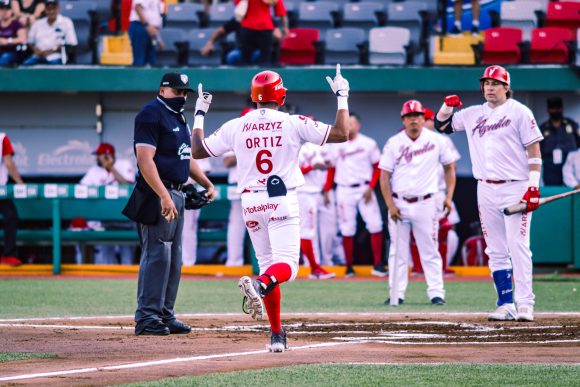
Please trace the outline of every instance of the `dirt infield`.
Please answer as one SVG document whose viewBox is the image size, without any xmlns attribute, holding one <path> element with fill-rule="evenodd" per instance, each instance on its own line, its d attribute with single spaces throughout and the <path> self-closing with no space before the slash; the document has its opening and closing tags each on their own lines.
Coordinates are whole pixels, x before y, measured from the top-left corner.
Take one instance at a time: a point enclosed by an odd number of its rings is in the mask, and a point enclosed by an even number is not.
<svg viewBox="0 0 580 387">
<path fill-rule="evenodd" d="M 269 338 L 267 322 L 256 323 L 245 316 L 233 315 L 186 315 L 181 318 L 194 328 L 191 334 L 161 337 L 133 336 L 133 325 L 130 317 L 59 319 L 0 320 L 0 352 L 54 353 L 58 358 L 15 361 L 0 364 L 0 384 L 81 385 L 101 385 L 157 379 L 168 377 L 313 363 L 551 363 L 580 363 L 580 314 L 540 315 L 534 323 L 492 323 L 485 321 L 485 316 L 476 314 L 432 314 L 418 313 L 362 314 L 286 315 L 283 321 L 289 333 L 290 350 L 281 354 L 268 353 L 266 349 Z"/>
</svg>

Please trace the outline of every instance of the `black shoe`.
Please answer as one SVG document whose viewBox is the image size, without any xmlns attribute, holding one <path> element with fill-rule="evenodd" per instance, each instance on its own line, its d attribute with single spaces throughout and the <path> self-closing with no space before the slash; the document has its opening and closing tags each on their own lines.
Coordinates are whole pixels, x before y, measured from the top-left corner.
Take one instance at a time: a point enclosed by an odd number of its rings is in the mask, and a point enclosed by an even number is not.
<svg viewBox="0 0 580 387">
<path fill-rule="evenodd" d="M 180 321 L 175 319 L 175 320 L 166 321 L 164 322 L 165 324 L 168 328 L 171 334 L 183 334 L 190 333 L 192 328 L 188 325 Z"/>
<path fill-rule="evenodd" d="M 445 305 L 446 303 L 444 299 L 440 297 L 433 297 L 435 298 L 431 299 L 431 303 L 434 305 Z"/>
<path fill-rule="evenodd" d="M 272 333 L 271 337 L 271 341 L 270 352 L 284 352 L 287 348 L 288 350 L 287 340 L 287 336 L 285 330 L 282 328 L 280 332 L 277 334 Z"/>
<path fill-rule="evenodd" d="M 389 298 L 384 302 L 384 306 L 385 305 L 389 306 L 390 304 L 390 298 Z M 404 299 L 399 298 L 398 303 L 400 305 L 404 304 Z"/>
<path fill-rule="evenodd" d="M 371 272 L 372 277 L 373 276 L 380 277 L 384 277 L 388 276 L 388 272 L 383 265 L 375 265 Z"/>
<path fill-rule="evenodd" d="M 474 26 L 472 26 L 471 30 L 471 34 L 474 35 L 479 35 L 480 33 L 480 31 L 478 27 Z"/>
<path fill-rule="evenodd" d="M 455 26 L 448 32 L 453 35 L 457 35 L 461 34 L 461 30 Z"/>
<path fill-rule="evenodd" d="M 162 322 L 157 320 L 149 321 L 148 322 L 138 323 L 135 328 L 135 335 L 147 335 L 162 336 L 169 335 L 170 331 L 168 327 Z"/>
<path fill-rule="evenodd" d="M 355 277 L 356 274 L 352 266 L 347 266 L 345 276 L 347 278 L 351 278 Z"/>
</svg>

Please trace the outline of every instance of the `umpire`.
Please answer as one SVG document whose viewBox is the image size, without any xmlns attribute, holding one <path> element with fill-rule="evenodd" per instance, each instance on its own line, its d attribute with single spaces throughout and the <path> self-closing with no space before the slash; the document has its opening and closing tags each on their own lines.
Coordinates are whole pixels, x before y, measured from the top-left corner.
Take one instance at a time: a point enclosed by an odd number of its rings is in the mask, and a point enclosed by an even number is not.
<svg viewBox="0 0 580 387">
<path fill-rule="evenodd" d="M 162 78 L 157 98 L 144 106 L 135 119 L 134 145 L 139 171 L 136 187 L 124 211 L 127 216 L 138 223 L 141 251 L 138 285 L 138 305 L 135 315 L 135 335 L 161 335 L 189 333 L 192 328 L 175 318 L 174 307 L 179 286 L 182 261 L 181 237 L 182 233 L 185 196 L 181 190 L 189 175 L 207 190 L 207 196 L 210 202 L 215 194 L 214 187 L 191 156 L 191 133 L 184 114 L 184 107 L 188 92 L 194 91 L 190 88 L 187 75 L 174 72 L 165 74 Z"/>
</svg>

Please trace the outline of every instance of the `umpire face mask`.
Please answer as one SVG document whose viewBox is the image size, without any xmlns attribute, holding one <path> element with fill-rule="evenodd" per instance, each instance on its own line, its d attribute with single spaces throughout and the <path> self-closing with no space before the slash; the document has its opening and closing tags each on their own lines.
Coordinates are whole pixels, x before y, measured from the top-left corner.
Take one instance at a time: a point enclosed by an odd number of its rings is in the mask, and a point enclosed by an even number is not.
<svg viewBox="0 0 580 387">
<path fill-rule="evenodd" d="M 168 107 L 176 112 L 180 112 L 179 113 L 183 112 L 185 103 L 186 101 L 186 97 L 184 96 L 175 97 L 171 98 L 166 98 L 159 95 L 159 97 Z"/>
</svg>

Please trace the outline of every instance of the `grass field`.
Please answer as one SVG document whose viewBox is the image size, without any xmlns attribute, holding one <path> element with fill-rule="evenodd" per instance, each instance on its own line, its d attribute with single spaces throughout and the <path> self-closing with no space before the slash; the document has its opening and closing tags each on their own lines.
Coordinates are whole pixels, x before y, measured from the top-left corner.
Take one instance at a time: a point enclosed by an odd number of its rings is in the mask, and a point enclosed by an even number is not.
<svg viewBox="0 0 580 387">
<path fill-rule="evenodd" d="M 24 360 L 38 358 L 54 358 L 57 356 L 53 354 L 41 354 L 29 353 L 7 352 L 0 352 L 0 363 L 13 361 L 18 360 Z"/>
<path fill-rule="evenodd" d="M 136 306 L 136 280 L 100 279 L 0 279 L 0 318 L 133 314 Z M 389 311 L 395 308 L 384 307 L 383 303 L 387 297 L 387 284 L 382 281 L 302 281 L 283 285 L 283 312 L 358 312 Z M 185 280 L 181 282 L 176 308 L 177 313 L 211 313 L 240 312 L 241 296 L 237 287 L 237 279 L 230 280 Z M 534 287 L 537 299 L 536 311 L 580 311 L 580 278 L 550 278 L 536 281 Z M 487 312 L 495 307 L 495 292 L 491 282 L 447 282 L 445 286 L 447 293 L 446 299 L 448 303 L 442 310 L 460 312 Z M 426 295 L 424 282 L 410 282 L 405 303 L 397 311 L 440 311 L 429 303 Z"/>
<path fill-rule="evenodd" d="M 443 365 L 328 365 L 307 365 L 260 370 L 214 374 L 196 377 L 171 378 L 149 383 L 130 384 L 131 387 L 150 387 L 154 386 L 165 387 L 192 386 L 260 386 L 268 379 L 268 386 L 326 386 L 330 387 L 345 386 L 440 386 L 574 386 L 580 385 L 580 366 L 546 365 L 477 365 L 467 364 Z"/>
</svg>

